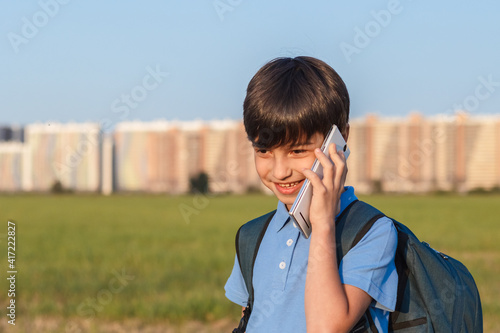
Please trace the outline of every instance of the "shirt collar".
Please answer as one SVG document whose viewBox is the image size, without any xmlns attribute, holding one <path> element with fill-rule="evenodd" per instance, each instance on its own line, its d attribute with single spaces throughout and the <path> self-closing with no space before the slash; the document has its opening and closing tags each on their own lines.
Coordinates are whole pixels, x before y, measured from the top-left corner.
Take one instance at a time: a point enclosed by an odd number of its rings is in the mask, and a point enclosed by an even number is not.
<svg viewBox="0 0 500 333">
<path fill-rule="evenodd" d="M 286 207 L 285 204 L 278 200 L 278 204 L 276 213 L 273 219 L 274 221 L 275 219 L 276 223 L 274 223 L 276 233 L 277 232 L 278 232 L 286 225 L 289 220 L 290 222 L 290 216 Z"/>
<path fill-rule="evenodd" d="M 273 229 L 278 232 L 290 221 L 290 217 L 287 209 L 284 203 L 279 201 L 277 206 L 277 210 L 275 216 L 274 214 L 273 220 L 271 224 Z M 354 192 L 354 188 L 351 186 L 345 186 L 344 191 L 341 195 L 340 202 L 340 210 L 339 214 L 337 214 L 336 218 L 341 214 L 346 207 L 350 205 L 353 201 L 358 200 Z"/>
</svg>

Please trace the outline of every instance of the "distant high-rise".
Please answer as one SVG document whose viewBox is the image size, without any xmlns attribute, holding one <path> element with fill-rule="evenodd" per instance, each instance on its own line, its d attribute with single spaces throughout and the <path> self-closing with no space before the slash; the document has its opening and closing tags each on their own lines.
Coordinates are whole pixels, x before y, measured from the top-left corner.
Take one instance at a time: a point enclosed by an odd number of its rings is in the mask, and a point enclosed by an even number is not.
<svg viewBox="0 0 500 333">
<path fill-rule="evenodd" d="M 139 191 L 177 193 L 184 193 L 190 190 L 189 179 L 203 172 L 209 176 L 210 191 L 215 192 L 243 192 L 249 187 L 258 186 L 259 181 L 253 166 L 251 147 L 245 137 L 241 122 L 229 121 L 220 121 L 204 122 L 200 121 L 178 122 L 156 121 L 158 122 L 130 122 L 118 124 L 115 131 L 115 174 L 117 190 L 126 191 Z"/>
<path fill-rule="evenodd" d="M 105 134 L 102 138 L 101 176 L 101 190 L 104 195 L 110 195 L 114 190 L 114 172 L 113 174 L 114 166 L 114 157 L 113 159 L 114 146 L 113 139 L 112 135 Z"/>
<path fill-rule="evenodd" d="M 364 119 L 352 120 L 349 143 L 352 152 L 349 163 L 348 181 L 362 192 L 368 192 L 380 190 L 394 192 L 426 192 L 439 190 L 464 192 L 479 188 L 488 189 L 500 186 L 500 116 L 479 116 L 471 117 L 464 113 L 451 116 L 439 116 L 424 118 L 418 114 L 413 114 L 408 118 L 379 118 L 375 116 L 369 116 Z"/>
<path fill-rule="evenodd" d="M 24 157 L 26 150 L 24 145 L 19 142 L 0 142 L 0 191 L 21 191 L 24 189 L 23 182 L 23 169 L 25 168 Z"/>
<path fill-rule="evenodd" d="M 231 121 L 213 121 L 206 124 L 202 131 L 202 143 L 201 147 L 203 152 L 202 169 L 209 175 L 210 183 L 210 190 L 213 192 L 225 192 L 242 193 L 246 191 L 250 188 L 254 188 L 260 186 L 260 180 L 255 170 L 253 159 L 253 149 L 245 134 L 244 128 L 241 122 Z"/>
<path fill-rule="evenodd" d="M 48 191 L 58 180 L 64 188 L 80 191 L 98 191 L 100 187 L 100 159 L 101 151 L 100 128 L 98 124 L 92 123 L 85 123 L 79 124 L 73 123 L 67 124 L 52 123 L 48 124 L 31 124 L 26 127 L 25 132 L 27 149 L 26 184 L 26 190 L 41 191 Z"/>
<path fill-rule="evenodd" d="M 179 155 L 184 153 L 178 149 L 178 140 L 177 129 L 165 121 L 149 122 L 126 122 L 117 124 L 114 135 L 115 148 L 114 153 L 114 169 L 116 189 L 120 191 L 147 191 L 158 192 L 179 193 L 184 191 L 179 174 L 182 167 Z"/>
</svg>

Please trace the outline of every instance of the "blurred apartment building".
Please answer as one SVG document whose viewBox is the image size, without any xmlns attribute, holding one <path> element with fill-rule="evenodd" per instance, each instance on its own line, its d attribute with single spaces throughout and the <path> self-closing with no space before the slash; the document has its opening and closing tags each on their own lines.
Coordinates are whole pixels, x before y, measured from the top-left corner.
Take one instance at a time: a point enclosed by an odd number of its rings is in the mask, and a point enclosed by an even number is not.
<svg viewBox="0 0 500 333">
<path fill-rule="evenodd" d="M 65 188 L 78 191 L 95 192 L 100 190 L 101 162 L 101 137 L 99 125 L 95 123 L 75 123 L 61 124 L 55 123 L 45 124 L 39 123 L 27 125 L 25 129 L 25 153 L 23 163 L 23 189 L 27 191 L 49 191 L 54 184 L 59 181 Z"/>
<path fill-rule="evenodd" d="M 418 114 L 412 114 L 407 118 L 379 118 L 373 115 L 352 121 L 349 142 L 351 153 L 348 164 L 349 170 L 347 181 L 355 186 L 359 192 L 367 193 L 380 190 L 390 192 L 468 191 L 480 188 L 489 189 L 500 186 L 500 116 L 479 116 L 471 117 L 464 113 L 458 113 L 452 116 L 443 115 L 425 118 Z"/>
<path fill-rule="evenodd" d="M 20 142 L 9 141 L 7 142 L 0 142 L 0 191 L 21 191 L 25 189 L 23 182 L 23 176 L 22 174 L 24 166 L 25 146 Z"/>
<path fill-rule="evenodd" d="M 111 193 L 115 191 L 126 192 L 187 193 L 190 188 L 190 179 L 202 172 L 208 173 L 210 190 L 217 193 L 226 192 L 242 193 L 250 189 L 263 188 L 253 166 L 253 151 L 240 121 L 186 121 L 123 122 L 118 124 L 112 134 L 104 136 L 98 124 L 32 124 L 25 127 L 23 135 L 17 134 L 16 141 L 0 130 L 0 136 L 11 138 L 0 143 L 0 191 L 48 191 L 58 180 L 66 188 L 78 191 Z M 352 120 L 349 141 L 351 152 L 348 163 L 349 169 L 347 183 L 355 186 L 358 192 L 365 193 L 382 190 L 389 192 L 468 191 L 478 188 L 489 189 L 500 186 L 500 116 L 472 116 L 458 112 L 456 115 L 425 117 L 415 113 L 405 118 L 380 118 L 374 115 Z"/>
<path fill-rule="evenodd" d="M 187 193 L 190 189 L 190 178 L 197 176 L 201 171 L 207 173 L 209 178 L 210 192 L 233 192 L 240 193 L 244 192 L 250 187 L 261 186 L 253 166 L 253 151 L 247 139 L 241 122 L 227 120 L 204 122 L 200 121 L 182 122 L 169 122 L 165 121 L 149 122 L 130 122 L 117 124 L 114 135 L 114 164 L 115 188 L 119 191 L 142 191 L 176 193 Z"/>
<path fill-rule="evenodd" d="M 22 142 L 24 138 L 24 129 L 20 126 L 9 126 L 5 125 L 0 127 L 0 191 L 19 191 L 24 190 L 22 172 L 24 164 L 23 165 L 25 151 L 25 147 Z"/>
</svg>

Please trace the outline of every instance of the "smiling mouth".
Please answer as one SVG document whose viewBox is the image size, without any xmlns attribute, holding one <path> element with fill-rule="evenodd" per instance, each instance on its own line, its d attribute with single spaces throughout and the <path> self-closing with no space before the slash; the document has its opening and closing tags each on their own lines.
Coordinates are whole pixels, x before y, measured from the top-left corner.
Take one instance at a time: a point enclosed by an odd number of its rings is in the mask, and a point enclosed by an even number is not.
<svg viewBox="0 0 500 333">
<path fill-rule="evenodd" d="M 277 185 L 283 188 L 289 188 L 297 186 L 298 184 L 302 182 L 303 181 L 296 181 L 298 182 L 288 183 L 277 183 Z"/>
</svg>

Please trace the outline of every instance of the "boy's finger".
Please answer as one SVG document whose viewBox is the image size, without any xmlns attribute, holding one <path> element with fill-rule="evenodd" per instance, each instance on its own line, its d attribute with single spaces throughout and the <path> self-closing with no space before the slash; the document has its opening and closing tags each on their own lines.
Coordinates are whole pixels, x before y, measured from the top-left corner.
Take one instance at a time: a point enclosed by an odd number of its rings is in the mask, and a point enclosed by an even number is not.
<svg viewBox="0 0 500 333">
<path fill-rule="evenodd" d="M 347 169 L 346 164 L 346 159 L 343 150 L 336 151 L 336 146 L 333 142 L 328 148 L 330 158 L 335 167 L 335 173 L 332 180 L 334 188 L 340 191 L 343 186 L 342 178 L 345 182 L 346 173 Z"/>
<path fill-rule="evenodd" d="M 315 150 L 315 154 L 318 160 L 321 164 L 323 168 L 323 183 L 325 183 L 328 188 L 330 188 L 329 184 L 332 184 L 332 181 L 334 176 L 335 170 L 335 166 L 330 157 L 326 155 L 318 148 Z"/>
<path fill-rule="evenodd" d="M 336 145 L 335 143 L 331 143 L 328 148 L 328 150 L 330 157 L 336 154 L 337 153 L 336 149 Z"/>
<path fill-rule="evenodd" d="M 333 181 L 334 185 L 334 188 L 339 189 L 339 191 L 341 191 L 344 185 L 346 177 L 347 172 L 347 168 L 345 156 L 343 152 L 339 151 L 332 155 L 331 156 L 333 163 L 335 164 L 336 170 Z"/>
<path fill-rule="evenodd" d="M 340 150 L 337 152 L 335 152 L 330 154 L 330 158 L 334 165 L 338 167 L 344 166 L 346 165 L 346 161 L 344 153 Z"/>
<path fill-rule="evenodd" d="M 303 167 L 302 172 L 306 178 L 310 180 L 311 182 L 315 181 L 313 182 L 321 181 L 321 179 L 318 174 L 317 174 L 313 171 L 309 169 Z"/>
<path fill-rule="evenodd" d="M 325 188 L 321 178 L 320 178 L 318 174 L 309 169 L 303 169 L 302 172 L 304 175 L 310 182 L 313 187 L 313 191 L 316 191 L 320 189 L 324 189 Z"/>
</svg>

